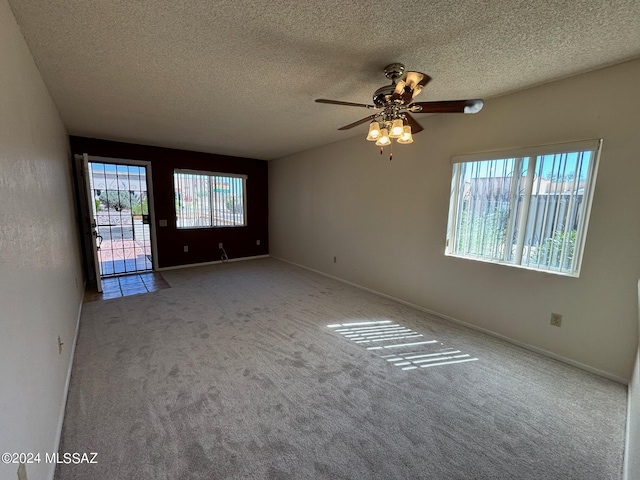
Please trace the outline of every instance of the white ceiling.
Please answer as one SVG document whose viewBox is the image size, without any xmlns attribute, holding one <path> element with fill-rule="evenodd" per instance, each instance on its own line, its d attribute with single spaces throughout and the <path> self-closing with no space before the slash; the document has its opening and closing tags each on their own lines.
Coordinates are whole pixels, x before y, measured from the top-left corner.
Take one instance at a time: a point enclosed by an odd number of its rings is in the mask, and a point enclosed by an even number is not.
<svg viewBox="0 0 640 480">
<path fill-rule="evenodd" d="M 70 134 L 269 160 L 355 135 L 366 136 L 366 124 L 341 133 L 336 129 L 370 114 L 365 109 L 313 103 L 315 97 L 369 103 L 374 90 L 389 82 L 381 72 L 386 64 L 402 61 L 408 69 L 427 73 L 434 79 L 417 99 L 421 101 L 491 97 L 634 58 L 640 57 L 640 0 L 444 0 L 391 2 L 374 0 L 278 0 L 274 1 L 220 0 L 8 0 L 45 81 Z"/>
</svg>

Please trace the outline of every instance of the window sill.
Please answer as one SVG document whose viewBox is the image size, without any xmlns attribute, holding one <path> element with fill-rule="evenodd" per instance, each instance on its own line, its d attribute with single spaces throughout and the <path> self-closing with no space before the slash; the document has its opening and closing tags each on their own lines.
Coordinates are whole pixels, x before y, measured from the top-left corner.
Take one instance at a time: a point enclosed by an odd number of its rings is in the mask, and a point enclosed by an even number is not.
<svg viewBox="0 0 640 480">
<path fill-rule="evenodd" d="M 579 271 L 574 273 L 550 270 L 540 269 L 527 266 L 513 264 L 511 263 L 474 257 L 466 256 L 445 252 L 445 256 L 455 258 L 497 265 L 545 274 L 564 277 L 575 278 L 579 278 Z"/>
</svg>

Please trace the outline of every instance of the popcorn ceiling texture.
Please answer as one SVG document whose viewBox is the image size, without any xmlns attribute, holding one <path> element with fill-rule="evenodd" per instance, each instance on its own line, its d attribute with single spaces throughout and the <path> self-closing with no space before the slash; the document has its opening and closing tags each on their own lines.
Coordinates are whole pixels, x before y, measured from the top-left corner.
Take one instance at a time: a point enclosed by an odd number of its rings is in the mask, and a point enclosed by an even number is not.
<svg viewBox="0 0 640 480">
<path fill-rule="evenodd" d="M 388 82 L 381 71 L 388 62 L 403 62 L 408 69 L 426 72 L 434 79 L 420 96 L 420 101 L 468 98 L 487 98 L 631 59 L 640 56 L 640 3 L 636 0 L 603 1 L 579 0 L 568 2 L 527 0 L 402 2 L 320 0 L 312 2 L 280 2 L 181 0 L 104 1 L 100 0 L 9 0 L 11 7 L 70 134 L 264 159 L 275 158 L 364 133 L 366 125 L 341 133 L 336 129 L 367 115 L 364 109 L 314 104 L 317 97 L 369 103 L 374 90 Z"/>
</svg>

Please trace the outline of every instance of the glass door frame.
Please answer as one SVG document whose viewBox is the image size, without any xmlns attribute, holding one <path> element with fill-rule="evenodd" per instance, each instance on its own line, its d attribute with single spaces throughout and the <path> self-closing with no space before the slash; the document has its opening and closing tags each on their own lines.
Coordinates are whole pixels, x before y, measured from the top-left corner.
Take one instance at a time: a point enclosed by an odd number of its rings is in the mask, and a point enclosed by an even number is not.
<svg viewBox="0 0 640 480">
<path fill-rule="evenodd" d="M 97 292 L 101 293 L 103 291 L 102 286 L 102 279 L 99 259 L 97 237 L 98 239 L 97 221 L 94 214 L 94 210 L 91 204 L 92 198 L 90 182 L 89 161 L 88 156 L 86 153 L 82 155 L 82 175 L 84 179 L 85 197 L 88 203 L 88 213 L 91 255 L 96 285 Z"/>
<path fill-rule="evenodd" d="M 147 200 L 149 219 L 149 230 L 151 247 L 152 265 L 152 270 L 156 272 L 159 268 L 158 266 L 157 243 L 156 228 L 152 174 L 152 165 L 150 161 L 128 159 L 122 158 L 103 157 L 91 155 L 87 155 L 88 161 L 90 162 L 117 165 L 143 167 L 146 169 L 146 182 L 148 202 Z M 94 206 L 90 204 L 88 207 L 93 213 Z M 98 263 L 98 270 L 101 268 Z M 86 193 L 90 196 L 90 191 Z"/>
</svg>

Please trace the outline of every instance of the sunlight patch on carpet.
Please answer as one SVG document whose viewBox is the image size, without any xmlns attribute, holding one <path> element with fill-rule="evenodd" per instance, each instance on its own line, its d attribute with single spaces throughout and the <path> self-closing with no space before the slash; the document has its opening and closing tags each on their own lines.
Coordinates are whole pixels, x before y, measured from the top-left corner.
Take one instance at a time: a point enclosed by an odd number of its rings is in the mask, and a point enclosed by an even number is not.
<svg viewBox="0 0 640 480">
<path fill-rule="evenodd" d="M 390 320 L 382 320 L 378 321 L 368 321 L 333 324 L 326 326 L 347 339 L 364 346 L 369 350 L 379 354 L 381 358 L 404 370 L 408 370 L 477 361 L 477 358 L 451 347 L 445 347 L 443 343 L 437 340 L 422 340 L 423 335 Z"/>
</svg>

